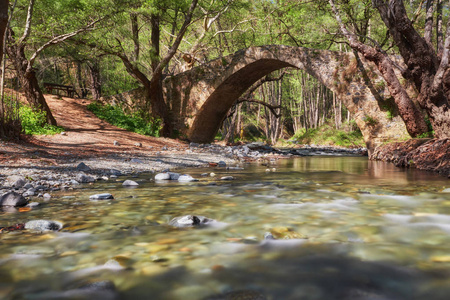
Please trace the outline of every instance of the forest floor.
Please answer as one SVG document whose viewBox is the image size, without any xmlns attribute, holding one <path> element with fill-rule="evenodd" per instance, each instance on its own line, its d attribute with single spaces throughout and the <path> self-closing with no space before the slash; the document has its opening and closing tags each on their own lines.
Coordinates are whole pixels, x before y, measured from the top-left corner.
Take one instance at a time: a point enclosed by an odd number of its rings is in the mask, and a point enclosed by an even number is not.
<svg viewBox="0 0 450 300">
<path fill-rule="evenodd" d="M 136 164 L 136 169 L 149 170 L 160 170 L 170 167 L 183 167 L 196 166 L 207 163 L 208 161 L 225 160 L 221 155 L 190 153 L 189 146 L 186 142 L 178 140 L 146 136 L 124 130 L 111 125 L 105 121 L 99 119 L 85 107 L 92 101 L 87 100 L 45 95 L 46 100 L 59 126 L 65 128 L 64 134 L 30 136 L 22 135 L 20 140 L 12 142 L 0 141 L 0 166 L 18 168 L 25 166 L 34 167 L 49 166 L 47 167 L 65 166 L 88 160 L 93 164 L 99 164 L 111 157 L 115 158 L 111 165 L 128 162 L 133 159 L 153 159 L 153 167 L 142 164 Z M 173 158 L 166 164 L 161 163 L 161 156 Z"/>
<path fill-rule="evenodd" d="M 5 168 L 23 169 L 39 168 L 56 169 L 73 168 L 80 162 L 89 162 L 90 167 L 101 169 L 115 168 L 131 171 L 157 171 L 174 168 L 200 166 L 221 160 L 231 163 L 237 163 L 228 155 L 218 150 L 204 151 L 199 149 L 192 151 L 188 143 L 178 140 L 145 136 L 118 128 L 98 118 L 85 107 L 92 101 L 88 100 L 68 98 L 51 95 L 45 95 L 46 100 L 53 113 L 58 125 L 65 128 L 65 134 L 30 136 L 22 135 L 21 140 L 13 142 L 0 141 L 0 166 L 5 174 Z M 400 167 L 408 167 L 437 172 L 450 178 L 450 139 L 433 140 L 427 139 L 412 139 L 405 142 L 387 144 L 376 149 L 370 158 L 390 162 Z"/>
</svg>

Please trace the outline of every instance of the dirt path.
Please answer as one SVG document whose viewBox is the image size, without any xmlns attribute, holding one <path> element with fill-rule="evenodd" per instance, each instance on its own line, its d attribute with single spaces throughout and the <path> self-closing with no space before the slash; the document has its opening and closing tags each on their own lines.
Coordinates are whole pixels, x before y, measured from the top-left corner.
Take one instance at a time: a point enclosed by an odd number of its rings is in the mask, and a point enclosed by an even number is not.
<svg viewBox="0 0 450 300">
<path fill-rule="evenodd" d="M 42 162 L 49 163 L 53 160 L 63 160 L 67 158 L 88 158 L 127 153 L 131 155 L 144 153 L 150 155 L 159 151 L 164 147 L 177 151 L 187 149 L 187 144 L 177 140 L 144 136 L 115 127 L 106 122 L 99 119 L 85 108 L 91 101 L 65 97 L 61 99 L 53 95 L 45 95 L 46 100 L 53 113 L 58 124 L 66 129 L 66 135 L 59 134 L 48 136 L 23 137 L 22 141 L 15 143 L 0 141 L 0 163 L 13 164 L 20 164 L 26 161 L 32 160 L 36 163 Z M 119 142 L 120 146 L 115 146 L 114 141 Z M 139 143 L 143 145 L 140 147 L 135 145 Z"/>
</svg>

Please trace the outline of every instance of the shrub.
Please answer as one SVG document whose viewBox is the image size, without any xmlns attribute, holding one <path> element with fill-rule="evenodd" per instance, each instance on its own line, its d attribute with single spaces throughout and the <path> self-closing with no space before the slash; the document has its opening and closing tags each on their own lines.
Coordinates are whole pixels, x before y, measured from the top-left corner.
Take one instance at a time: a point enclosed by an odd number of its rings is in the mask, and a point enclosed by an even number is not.
<svg viewBox="0 0 450 300">
<path fill-rule="evenodd" d="M 145 114 L 142 112 L 137 112 L 130 115 L 125 114 L 123 110 L 119 107 L 108 104 L 107 105 L 103 105 L 97 102 L 93 102 L 87 106 L 88 110 L 94 113 L 98 118 L 102 119 L 115 126 L 134 132 L 145 135 L 159 137 L 159 133 L 162 128 L 160 120 L 156 120 L 149 117 L 145 117 Z"/>
<path fill-rule="evenodd" d="M 63 132 L 64 128 L 57 126 L 51 125 L 46 122 L 46 114 L 44 111 L 32 109 L 30 106 L 24 105 L 20 105 L 19 110 L 19 117 L 21 121 L 22 130 L 25 134 L 36 135 L 45 135 L 43 134 L 51 135 Z"/>
</svg>

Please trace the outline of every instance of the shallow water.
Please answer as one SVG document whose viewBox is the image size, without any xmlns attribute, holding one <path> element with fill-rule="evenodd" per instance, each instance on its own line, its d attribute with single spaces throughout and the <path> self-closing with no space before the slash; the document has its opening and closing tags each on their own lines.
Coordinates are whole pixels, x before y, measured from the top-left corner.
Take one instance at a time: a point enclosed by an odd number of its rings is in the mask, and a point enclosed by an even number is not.
<svg viewBox="0 0 450 300">
<path fill-rule="evenodd" d="M 114 283 L 121 299 L 203 299 L 213 295 L 241 290 L 256 291 L 270 299 L 447 299 L 450 292 L 450 193 L 441 192 L 450 186 L 450 181 L 434 174 L 413 170 L 403 170 L 381 162 L 371 162 L 361 157 L 306 157 L 275 162 L 269 165 L 245 165 L 243 170 L 228 170 L 216 168 L 184 170 L 201 181 L 189 183 L 154 183 L 149 175 L 87 185 L 75 192 L 58 194 L 35 210 L 17 213 L 0 213 L 0 226 L 11 225 L 34 219 L 50 219 L 64 222 L 64 230 L 53 233 L 9 232 L 0 235 L 0 299 L 108 299 L 108 289 L 87 290 L 78 288 L 88 282 L 109 280 Z M 210 228 L 171 229 L 167 224 L 172 218 L 187 214 L 201 215 L 220 221 Z M 106 192 L 113 193 L 115 200 L 90 201 L 88 196 Z M 126 179 L 133 179 L 141 184 L 136 188 L 125 188 L 120 184 Z M 277 240 L 264 240 L 265 232 L 271 232 Z M 234 181 L 221 181 L 220 176 L 234 176 Z M 200 176 L 206 172 L 215 172 L 216 176 Z"/>
</svg>

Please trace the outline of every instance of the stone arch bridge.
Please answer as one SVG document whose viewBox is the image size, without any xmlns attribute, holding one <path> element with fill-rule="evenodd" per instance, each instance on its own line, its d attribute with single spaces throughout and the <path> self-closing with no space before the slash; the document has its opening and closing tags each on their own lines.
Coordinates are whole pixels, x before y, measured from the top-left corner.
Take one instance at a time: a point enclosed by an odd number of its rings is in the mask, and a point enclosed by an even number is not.
<svg viewBox="0 0 450 300">
<path fill-rule="evenodd" d="M 180 131 L 186 133 L 191 141 L 205 143 L 212 141 L 229 110 L 239 97 L 252 85 L 258 80 L 274 71 L 284 68 L 303 69 L 333 91 L 343 102 L 352 114 L 363 133 L 366 144 L 371 150 L 377 144 L 388 139 L 396 139 L 408 136 L 403 122 L 399 116 L 395 116 L 395 106 L 387 91 L 383 80 L 373 64 L 351 53 L 312 49 L 279 45 L 272 45 L 249 48 L 199 66 L 187 71 L 168 78 L 164 82 L 166 99 L 171 112 L 175 127 Z"/>
<path fill-rule="evenodd" d="M 279 45 L 251 47 L 201 65 L 179 74 L 166 78 L 164 82 L 164 88 L 165 98 L 171 114 L 171 118 L 175 129 L 184 134 L 193 142 L 208 143 L 212 141 L 229 110 L 240 96 L 252 85 L 258 80 L 274 71 L 285 68 L 303 69 L 322 83 L 336 94 L 343 102 L 352 115 L 363 134 L 367 147 L 371 150 L 378 144 L 387 140 L 400 139 L 409 136 L 401 119 L 395 112 L 395 106 L 386 88 L 383 80 L 373 64 L 351 53 L 312 49 Z M 142 101 L 135 91 L 123 96 L 116 100 L 130 102 Z"/>
</svg>

